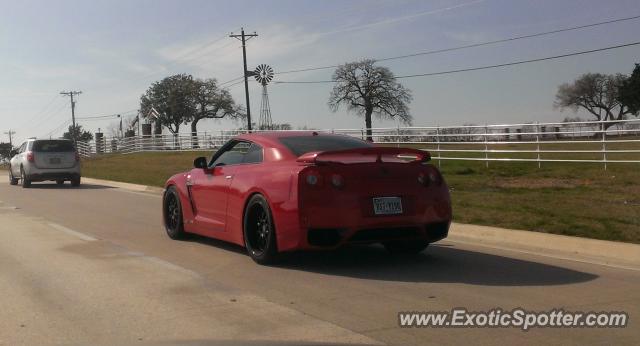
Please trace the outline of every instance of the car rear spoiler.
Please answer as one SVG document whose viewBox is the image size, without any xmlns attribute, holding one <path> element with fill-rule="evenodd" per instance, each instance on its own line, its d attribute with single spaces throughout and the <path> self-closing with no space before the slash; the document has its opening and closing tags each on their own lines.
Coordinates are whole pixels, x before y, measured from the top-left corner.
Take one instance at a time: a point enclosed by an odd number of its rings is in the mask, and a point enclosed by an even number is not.
<svg viewBox="0 0 640 346">
<path fill-rule="evenodd" d="M 431 157 L 430 153 L 426 151 L 416 149 L 406 148 L 378 147 L 371 147 L 367 148 L 362 148 L 333 151 L 315 152 L 310 152 L 302 155 L 297 158 L 297 162 L 310 164 L 327 163 L 331 162 L 338 163 L 343 163 L 330 160 L 329 157 L 354 155 L 371 156 L 376 156 L 376 162 L 381 163 L 383 155 L 390 155 L 398 157 L 405 156 L 409 158 L 411 157 L 415 157 L 415 159 L 406 161 L 408 162 L 419 163 L 430 161 Z"/>
</svg>

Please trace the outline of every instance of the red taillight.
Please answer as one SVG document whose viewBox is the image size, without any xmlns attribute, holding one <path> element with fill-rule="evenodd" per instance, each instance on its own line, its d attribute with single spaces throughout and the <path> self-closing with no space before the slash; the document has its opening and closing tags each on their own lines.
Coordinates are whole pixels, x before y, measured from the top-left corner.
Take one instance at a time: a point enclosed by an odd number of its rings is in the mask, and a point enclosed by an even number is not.
<svg viewBox="0 0 640 346">
<path fill-rule="evenodd" d="M 27 155 L 27 161 L 29 162 L 33 162 L 35 161 L 35 157 L 33 152 L 28 152 Z"/>
<path fill-rule="evenodd" d="M 315 170 L 311 170 L 307 172 L 306 173 L 304 177 L 304 178 L 307 185 L 316 187 L 321 185 L 321 176 L 319 172 Z"/>
<path fill-rule="evenodd" d="M 442 179 L 439 173 L 436 169 L 432 168 L 425 172 L 420 172 L 418 175 L 418 179 L 417 179 L 419 183 L 425 186 L 434 185 L 441 185 L 442 183 Z"/>
<path fill-rule="evenodd" d="M 334 187 L 339 189 L 344 187 L 344 180 L 342 176 L 338 174 L 332 174 L 331 177 L 331 182 Z"/>
<path fill-rule="evenodd" d="M 419 183 L 426 186 L 427 184 L 428 186 L 428 181 L 425 173 L 421 172 L 420 172 L 417 179 Z"/>
</svg>

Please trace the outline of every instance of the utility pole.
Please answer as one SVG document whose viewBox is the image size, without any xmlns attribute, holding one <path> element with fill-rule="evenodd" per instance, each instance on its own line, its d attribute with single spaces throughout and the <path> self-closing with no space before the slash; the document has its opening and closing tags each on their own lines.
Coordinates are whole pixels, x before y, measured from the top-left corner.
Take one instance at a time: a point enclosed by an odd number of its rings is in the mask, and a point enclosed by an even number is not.
<svg viewBox="0 0 640 346">
<path fill-rule="evenodd" d="M 16 132 L 12 130 L 10 130 L 6 132 L 3 133 L 9 136 L 9 143 L 11 147 L 12 148 L 13 148 L 12 141 L 12 136 L 17 133 Z"/>
<path fill-rule="evenodd" d="M 75 145 L 76 143 L 76 138 L 77 134 L 73 133 L 76 131 L 75 112 L 75 105 L 74 96 L 83 93 L 80 91 L 63 91 L 59 93 L 62 95 L 69 96 L 71 101 L 72 123 L 72 132 L 70 133 L 74 142 Z"/>
<path fill-rule="evenodd" d="M 122 120 L 122 117 L 119 113 L 117 116 L 119 119 L 119 137 L 121 138 L 125 137 L 123 135 Z"/>
<path fill-rule="evenodd" d="M 246 41 L 254 37 L 258 36 L 256 32 L 252 34 L 245 34 L 244 30 L 245 29 L 241 28 L 241 34 L 239 35 L 231 33 L 229 37 L 235 38 L 241 40 L 242 44 L 243 54 L 243 64 L 245 92 L 246 104 L 247 116 L 248 126 L 248 130 L 250 133 L 252 129 L 251 120 L 250 104 L 248 86 L 248 77 L 252 76 L 255 73 L 252 71 L 247 71 L 246 46 Z"/>
</svg>

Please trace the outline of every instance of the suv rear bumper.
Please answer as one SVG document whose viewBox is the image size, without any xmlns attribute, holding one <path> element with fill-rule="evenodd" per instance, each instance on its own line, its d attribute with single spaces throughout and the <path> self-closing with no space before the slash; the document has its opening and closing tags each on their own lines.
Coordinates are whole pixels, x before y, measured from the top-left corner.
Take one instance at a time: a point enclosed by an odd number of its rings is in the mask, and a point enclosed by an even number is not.
<svg viewBox="0 0 640 346">
<path fill-rule="evenodd" d="M 70 180 L 79 178 L 81 175 L 80 169 L 80 165 L 76 164 L 74 167 L 61 169 L 39 169 L 32 166 L 28 167 L 25 167 L 25 173 L 28 179 L 35 182 L 40 181 Z"/>
</svg>

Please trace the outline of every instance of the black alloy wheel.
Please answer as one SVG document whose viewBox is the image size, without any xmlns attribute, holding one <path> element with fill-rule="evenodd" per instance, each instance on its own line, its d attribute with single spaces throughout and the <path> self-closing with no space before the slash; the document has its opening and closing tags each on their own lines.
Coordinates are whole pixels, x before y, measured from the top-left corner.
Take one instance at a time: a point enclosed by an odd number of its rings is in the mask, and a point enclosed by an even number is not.
<svg viewBox="0 0 640 346">
<path fill-rule="evenodd" d="M 277 249 L 276 234 L 271 212 L 267 200 L 261 194 L 255 194 L 249 201 L 245 210 L 244 223 L 244 232 L 245 246 L 250 257 L 256 262 L 260 264 L 267 264 L 274 263 L 277 258 Z"/>
<path fill-rule="evenodd" d="M 163 215 L 165 227 L 168 236 L 173 240 L 183 239 L 185 236 L 182 212 L 181 204 L 179 198 L 178 193 L 175 187 L 171 186 L 166 191 L 163 198 Z"/>
</svg>

